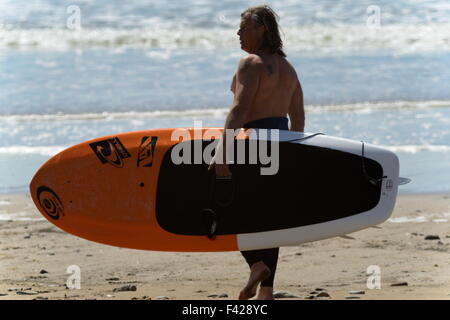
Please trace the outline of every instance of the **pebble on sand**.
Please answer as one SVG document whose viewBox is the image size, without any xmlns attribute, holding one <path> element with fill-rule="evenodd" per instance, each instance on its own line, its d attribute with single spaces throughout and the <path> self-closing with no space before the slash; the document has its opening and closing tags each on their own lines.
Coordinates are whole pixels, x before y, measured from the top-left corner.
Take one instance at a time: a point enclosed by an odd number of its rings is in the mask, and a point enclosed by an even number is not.
<svg viewBox="0 0 450 320">
<path fill-rule="evenodd" d="M 364 294 L 365 294 L 365 291 L 350 291 L 349 294 L 353 295 Z"/>
<path fill-rule="evenodd" d="M 212 294 L 207 296 L 207 297 L 212 298 L 226 298 L 229 296 L 225 293 L 221 293 L 223 294 Z"/>
<path fill-rule="evenodd" d="M 330 295 L 326 292 L 321 292 L 315 297 L 320 297 L 318 298 L 323 297 L 330 297 Z"/>
<path fill-rule="evenodd" d="M 427 235 L 426 237 L 425 235 L 425 240 L 440 240 L 440 237 L 437 235 Z"/>
<path fill-rule="evenodd" d="M 137 289 L 138 288 L 134 285 L 128 285 L 118 288 L 113 289 L 113 292 L 117 292 L 132 291 L 136 291 Z"/>
<path fill-rule="evenodd" d="M 107 281 L 119 281 L 120 279 L 121 278 L 114 277 L 105 279 Z"/>
<path fill-rule="evenodd" d="M 17 291 L 16 294 L 19 295 L 35 295 L 39 294 L 37 292 L 29 291 Z"/>
<path fill-rule="evenodd" d="M 399 282 L 391 284 L 391 287 L 402 286 L 408 286 L 408 283 L 406 282 Z"/>
<path fill-rule="evenodd" d="M 274 294 L 274 298 L 300 298 L 300 296 L 293 294 L 289 292 L 275 292 Z"/>
</svg>

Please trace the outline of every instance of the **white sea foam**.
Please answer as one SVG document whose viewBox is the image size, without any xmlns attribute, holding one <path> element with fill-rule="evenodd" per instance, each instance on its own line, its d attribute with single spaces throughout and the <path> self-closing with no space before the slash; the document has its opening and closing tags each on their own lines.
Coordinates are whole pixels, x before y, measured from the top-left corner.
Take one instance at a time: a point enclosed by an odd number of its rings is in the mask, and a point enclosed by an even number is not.
<svg viewBox="0 0 450 320">
<path fill-rule="evenodd" d="M 35 155 L 48 156 L 52 156 L 63 150 L 67 148 L 67 146 L 10 146 L 6 147 L 0 147 L 0 154 L 19 155 Z"/>
<path fill-rule="evenodd" d="M 425 152 L 423 151 L 430 152 L 450 152 L 450 145 L 402 145 L 398 146 L 380 146 L 394 152 L 412 153 Z"/>
<path fill-rule="evenodd" d="M 444 223 L 448 222 L 448 218 L 450 217 L 450 212 L 446 213 L 442 213 L 430 214 L 425 216 L 409 217 L 406 216 L 402 217 L 397 217 L 388 219 L 387 221 L 391 223 L 420 223 L 429 222 L 440 223 Z"/>
<path fill-rule="evenodd" d="M 428 220 L 427 218 L 423 216 L 418 216 L 420 217 L 402 217 L 392 218 L 388 219 L 388 222 L 395 223 L 412 223 L 410 222 L 416 223 L 427 222 Z"/>
<path fill-rule="evenodd" d="M 17 115 L 0 115 L 0 122 L 24 122 L 47 121 L 53 122 L 56 121 L 75 121 L 82 120 L 80 121 L 99 120 L 118 120 L 116 119 L 124 120 L 128 119 L 133 120 L 140 119 L 162 118 L 208 116 L 224 117 L 230 109 L 224 108 L 212 109 L 201 109 L 179 110 L 162 110 L 148 111 L 112 112 L 92 113 L 70 114 L 64 114 L 60 113 L 56 114 L 39 114 Z"/>
<path fill-rule="evenodd" d="M 434 219 L 433 222 L 438 223 L 443 223 L 448 222 L 448 219 Z"/>
<path fill-rule="evenodd" d="M 388 110 L 402 110 L 425 109 L 445 107 L 450 107 L 450 101 L 444 100 L 431 100 L 427 101 L 391 101 L 383 102 L 385 101 L 373 102 L 363 102 L 348 104 L 325 105 L 321 105 L 305 106 L 305 110 L 308 112 L 320 112 L 347 111 L 361 113 L 368 113 L 373 111 Z"/>
<path fill-rule="evenodd" d="M 144 27 L 142 28 L 85 28 L 77 30 L 47 28 L 29 29 L 0 28 L 0 47 L 7 48 L 37 48 L 61 50 L 77 48 L 114 48 L 121 47 L 144 48 L 166 48 L 170 49 L 185 48 L 219 49 L 228 48 L 239 48 L 239 43 L 235 28 L 184 28 L 179 27 L 165 28 Z M 434 24 L 399 24 L 383 25 L 378 28 L 370 28 L 365 25 L 350 25 L 340 24 L 332 25 L 314 24 L 302 26 L 282 28 L 286 48 L 296 50 L 324 50 L 330 52 L 353 50 L 368 50 L 391 49 L 401 52 L 434 51 L 450 51 L 450 23 L 436 23 Z"/>
<path fill-rule="evenodd" d="M 4 115 L 0 116 L 0 127 L 2 122 L 7 123 L 9 127 L 26 127 L 28 123 L 41 123 L 45 126 L 47 122 L 50 123 L 57 123 L 75 121 L 79 121 L 84 125 L 90 125 L 90 121 L 106 122 L 120 120 L 128 121 L 133 126 L 144 126 L 146 122 L 159 118 L 174 119 L 178 120 L 182 119 L 211 118 L 224 119 L 229 111 L 228 108 L 210 108 L 206 109 L 174 110 L 160 110 L 141 112 L 136 111 L 124 112 L 83 113 L 79 114 L 42 114 L 20 115 Z M 305 106 L 307 114 L 329 112 L 376 112 L 382 110 L 410 110 L 450 107 L 450 101 L 399 101 L 395 102 L 371 102 L 351 104 L 329 105 L 309 105 Z M 23 145 L 13 145 L 0 147 L 0 155 L 31 155 L 52 156 L 68 147 L 67 145 L 49 145 L 48 133 L 43 133 L 34 136 L 40 139 L 31 140 L 23 138 L 23 141 L 27 141 L 31 145 L 27 146 Z M 395 144 L 378 145 L 394 152 L 408 153 L 413 154 L 423 152 L 450 153 L 450 145 L 438 144 L 423 144 L 407 144 L 393 145 Z M 84 136 L 80 136 L 79 141 L 83 141 Z M 119 127 L 116 132 L 121 132 Z"/>
<path fill-rule="evenodd" d="M 139 111 L 121 112 L 85 113 L 75 114 L 65 114 L 61 113 L 53 114 L 37 114 L 15 115 L 0 115 L 0 122 L 7 122 L 11 123 L 18 122 L 72 121 L 107 120 L 124 120 L 128 119 L 133 120 L 140 119 L 164 118 L 203 117 L 225 117 L 230 108 L 201 108 L 203 109 L 171 110 Z M 305 105 L 306 113 L 339 112 L 350 112 L 365 113 L 386 110 L 429 109 L 431 108 L 450 107 L 450 101 L 445 100 L 441 101 L 402 101 L 380 102 L 366 102 L 350 104 L 322 105 Z"/>
<path fill-rule="evenodd" d="M 40 219 L 37 215 L 33 215 L 27 212 L 19 212 L 11 213 L 1 212 L 0 210 L 0 221 L 38 221 L 45 220 L 45 218 L 41 217 Z"/>
</svg>

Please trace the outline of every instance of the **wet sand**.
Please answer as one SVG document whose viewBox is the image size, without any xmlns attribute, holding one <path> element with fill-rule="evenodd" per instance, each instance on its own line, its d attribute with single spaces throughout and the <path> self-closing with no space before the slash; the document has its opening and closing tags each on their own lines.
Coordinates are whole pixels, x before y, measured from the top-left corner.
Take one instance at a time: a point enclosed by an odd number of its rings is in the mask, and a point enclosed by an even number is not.
<svg viewBox="0 0 450 320">
<path fill-rule="evenodd" d="M 0 195 L 0 211 L 3 215 L 22 212 L 23 216 L 39 219 L 22 221 L 10 220 L 0 220 L 0 299 L 193 299 L 197 300 L 236 299 L 248 278 L 248 267 L 239 252 L 201 253 L 156 252 L 125 249 L 95 243 L 73 236 L 58 229 L 41 217 L 28 195 Z M 391 219 L 378 226 L 340 237 L 280 249 L 280 254 L 275 282 L 275 290 L 281 298 L 283 292 L 291 294 L 292 298 L 279 299 L 389 299 L 401 300 L 414 299 L 450 299 L 450 194 L 433 194 L 429 195 L 405 195 L 399 196 Z M 69 266 L 79 266 L 81 289 L 67 289 L 67 282 L 72 273 L 67 273 Z M 379 279 L 367 273 L 369 266 L 376 266 L 380 272 Z M 132 291 L 113 291 L 128 286 Z M 77 282 L 69 282 L 69 286 L 76 286 Z M 378 283 L 382 288 L 376 289 Z"/>
</svg>

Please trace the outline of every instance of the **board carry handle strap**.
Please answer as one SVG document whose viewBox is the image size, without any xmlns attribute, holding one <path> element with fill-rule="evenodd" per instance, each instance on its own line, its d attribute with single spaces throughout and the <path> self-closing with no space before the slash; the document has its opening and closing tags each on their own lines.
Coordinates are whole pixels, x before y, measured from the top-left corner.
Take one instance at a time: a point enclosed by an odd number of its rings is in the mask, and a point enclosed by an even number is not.
<svg viewBox="0 0 450 320">
<path fill-rule="evenodd" d="M 205 208 L 201 210 L 201 217 L 206 228 L 207 236 L 209 239 L 213 239 L 215 235 L 217 228 L 217 215 L 213 210 L 208 208 Z"/>
<path fill-rule="evenodd" d="M 216 212 L 212 209 L 212 205 L 213 201 L 222 207 L 228 207 L 234 200 L 234 196 L 235 188 L 234 181 L 231 176 L 223 177 L 217 177 L 213 168 L 211 175 L 210 186 L 210 190 L 208 200 L 207 207 L 201 210 L 201 216 L 203 224 L 206 226 L 206 233 L 209 239 L 213 239 L 217 229 L 218 221 L 218 217 Z M 218 201 L 217 197 L 215 197 L 216 183 L 223 183 L 221 182 L 227 183 L 231 182 L 232 186 L 232 193 L 229 201 L 225 203 Z"/>
<path fill-rule="evenodd" d="M 365 145 L 364 141 L 361 141 L 362 145 L 361 159 L 361 163 L 363 174 L 366 178 L 371 184 L 376 185 L 381 182 L 382 182 L 382 180 L 387 178 L 387 176 L 383 176 L 380 178 L 375 178 L 369 175 L 367 172 L 365 164 L 365 149 L 364 145 Z"/>
<path fill-rule="evenodd" d="M 217 215 L 211 207 L 212 200 L 214 193 L 214 189 L 215 171 L 216 170 L 212 169 L 210 181 L 209 195 L 207 203 L 205 208 L 203 208 L 200 212 L 201 221 L 204 226 L 206 230 L 206 234 L 209 239 L 213 239 L 217 228 Z"/>
</svg>

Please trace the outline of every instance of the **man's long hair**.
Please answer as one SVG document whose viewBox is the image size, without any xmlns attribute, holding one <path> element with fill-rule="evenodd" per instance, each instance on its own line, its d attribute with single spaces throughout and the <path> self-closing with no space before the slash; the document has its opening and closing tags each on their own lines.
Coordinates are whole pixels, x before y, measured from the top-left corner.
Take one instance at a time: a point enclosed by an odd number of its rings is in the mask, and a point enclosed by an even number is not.
<svg viewBox="0 0 450 320">
<path fill-rule="evenodd" d="M 282 49 L 283 43 L 280 36 L 278 24 L 278 15 L 267 5 L 260 5 L 262 6 L 251 7 L 242 12 L 241 17 L 244 17 L 245 15 L 250 14 L 253 21 L 257 26 L 261 26 L 261 25 L 265 27 L 264 40 L 261 49 L 266 49 L 272 53 L 277 53 L 283 57 L 286 57 L 286 55 Z"/>
</svg>

